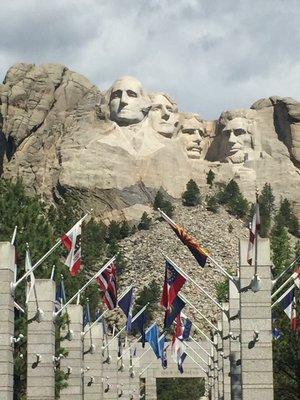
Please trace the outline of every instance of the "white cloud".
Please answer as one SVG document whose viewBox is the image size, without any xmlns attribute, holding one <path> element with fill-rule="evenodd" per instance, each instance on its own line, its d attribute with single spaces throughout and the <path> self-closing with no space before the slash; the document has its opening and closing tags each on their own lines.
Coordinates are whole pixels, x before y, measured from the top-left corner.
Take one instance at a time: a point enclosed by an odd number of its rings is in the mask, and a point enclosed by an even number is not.
<svg viewBox="0 0 300 400">
<path fill-rule="evenodd" d="M 22 61 L 38 63 L 59 62 L 86 76 L 103 90 L 109 87 L 117 77 L 130 74 L 138 77 L 149 90 L 165 91 L 174 96 L 181 110 L 199 112 L 204 118 L 217 118 L 223 109 L 247 107 L 257 99 L 275 94 L 300 98 L 300 56 L 299 51 L 300 33 L 298 27 L 300 5 L 297 0 L 286 1 L 242 0 L 238 2 L 233 0 L 111 0 L 107 1 L 89 0 L 25 0 L 8 0 L 1 3 L 0 29 L 1 44 L 0 52 L 1 74 L 4 78 L 6 70 L 14 63 Z"/>
</svg>

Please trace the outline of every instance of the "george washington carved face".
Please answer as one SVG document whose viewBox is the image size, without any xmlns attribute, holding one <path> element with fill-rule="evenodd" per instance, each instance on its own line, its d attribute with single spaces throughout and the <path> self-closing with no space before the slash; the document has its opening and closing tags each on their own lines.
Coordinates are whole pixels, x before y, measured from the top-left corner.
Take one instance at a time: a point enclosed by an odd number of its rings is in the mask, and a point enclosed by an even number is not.
<svg viewBox="0 0 300 400">
<path fill-rule="evenodd" d="M 145 93 L 140 82 L 134 78 L 126 76 L 117 80 L 112 87 L 109 101 L 110 119 L 119 124 L 117 125 L 123 126 L 135 124 L 143 120 L 148 111 L 147 107 L 149 107 L 149 101 L 148 97 Z"/>
</svg>

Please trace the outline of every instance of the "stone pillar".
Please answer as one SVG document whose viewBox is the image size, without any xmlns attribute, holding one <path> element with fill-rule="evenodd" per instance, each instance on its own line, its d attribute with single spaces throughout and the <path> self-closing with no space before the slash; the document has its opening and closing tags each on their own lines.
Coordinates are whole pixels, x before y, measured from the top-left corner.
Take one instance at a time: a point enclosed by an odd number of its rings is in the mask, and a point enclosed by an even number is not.
<svg viewBox="0 0 300 400">
<path fill-rule="evenodd" d="M 109 346 L 108 353 L 105 349 L 105 356 L 103 362 L 103 399 L 108 400 L 114 400 L 118 398 L 117 394 L 118 388 L 118 369 L 121 364 L 117 362 L 118 352 L 118 339 L 115 339 Z M 106 389 L 109 384 L 109 390 L 105 393 L 105 387 Z M 108 335 L 108 342 L 113 338 Z M 106 361 L 109 354 L 110 362 Z"/>
<path fill-rule="evenodd" d="M 48 279 L 36 279 L 35 284 L 39 307 L 44 313 L 43 321 L 39 322 L 33 320 L 37 311 L 36 303 L 34 294 L 32 292 L 28 305 L 27 357 L 27 400 L 37 400 L 42 398 L 45 400 L 54 400 L 55 396 L 55 375 L 53 361 L 55 354 L 55 328 L 53 319 L 53 315 L 55 304 L 55 281 Z"/>
<path fill-rule="evenodd" d="M 228 334 L 229 336 L 229 322 L 227 317 L 223 312 L 222 317 L 222 323 L 223 337 L 228 338 L 228 339 L 224 340 L 223 341 L 223 358 L 222 362 L 223 370 L 223 396 L 224 400 L 230 400 L 231 398 L 230 381 L 230 368 L 229 353 L 230 349 Z M 229 310 L 229 305 L 228 303 L 224 303 L 221 305 L 225 308 L 223 309 Z"/>
<path fill-rule="evenodd" d="M 69 366 L 72 369 L 67 382 L 68 384 L 67 388 L 62 389 L 60 395 L 60 400 L 82 400 L 82 391 L 83 383 L 82 385 L 83 375 L 82 373 L 83 369 L 83 343 L 81 334 L 82 330 L 83 313 L 81 305 L 76 305 L 72 304 L 67 307 L 70 323 L 69 328 L 73 333 L 73 337 L 71 341 L 66 340 L 62 342 L 62 346 L 68 351 L 68 356 L 61 361 L 61 367 L 66 373 Z"/>
<path fill-rule="evenodd" d="M 85 372 L 84 377 L 84 400 L 97 400 L 102 399 L 102 386 L 103 368 L 102 345 L 102 336 L 103 336 L 101 324 L 96 324 L 91 330 L 91 334 L 88 332 L 84 337 L 84 368 L 89 367 L 89 371 Z M 95 352 L 91 352 L 91 337 L 92 336 L 93 351 Z"/>
<path fill-rule="evenodd" d="M 239 316 L 240 302 L 240 296 L 239 292 L 234 284 L 230 280 L 229 285 L 229 313 L 230 317 L 229 326 L 229 330 L 232 334 L 232 338 L 229 339 L 230 357 L 230 376 L 231 398 L 233 400 L 242 400 L 241 383 L 241 360 L 240 327 L 240 320 Z M 234 277 L 238 282 L 239 278 Z"/>
<path fill-rule="evenodd" d="M 241 318 L 240 322 L 241 330 L 241 349 L 242 371 L 242 390 L 243 400 L 255 400 L 259 399 L 270 400 L 274 399 L 273 386 L 272 340 L 271 321 L 271 273 L 270 248 L 269 239 L 258 239 L 258 250 L 258 273 L 261 280 L 261 290 L 255 293 L 251 290 L 245 291 L 241 290 L 240 301 L 240 306 Z M 247 287 L 252 279 L 255 268 L 247 263 L 247 256 L 248 240 L 244 239 L 240 241 L 240 272 L 241 288 Z M 255 339 L 255 331 L 258 332 L 257 342 Z"/>
<path fill-rule="evenodd" d="M 146 394 L 146 400 L 156 400 L 157 398 L 157 397 L 156 378 L 154 377 L 148 376 L 151 374 L 149 373 L 148 372 L 145 384 Z"/>
<path fill-rule="evenodd" d="M 13 361 L 13 347 L 11 344 L 11 339 L 14 335 L 14 300 L 11 294 L 11 284 L 14 280 L 15 251 L 13 246 L 8 242 L 1 242 L 0 245 L 0 400 L 13 400 L 13 370 L 14 366 Z"/>
<path fill-rule="evenodd" d="M 222 333 L 222 337 L 219 333 L 217 336 L 217 366 L 218 386 L 218 399 L 223 399 L 223 389 L 224 379 L 223 360 L 222 355 L 224 351 L 224 344 L 223 335 L 224 337 L 223 325 L 221 321 L 218 321 L 218 328 Z M 225 318 L 227 318 L 224 314 L 225 313 L 222 313 L 221 318 L 223 318 L 223 314 Z"/>
</svg>

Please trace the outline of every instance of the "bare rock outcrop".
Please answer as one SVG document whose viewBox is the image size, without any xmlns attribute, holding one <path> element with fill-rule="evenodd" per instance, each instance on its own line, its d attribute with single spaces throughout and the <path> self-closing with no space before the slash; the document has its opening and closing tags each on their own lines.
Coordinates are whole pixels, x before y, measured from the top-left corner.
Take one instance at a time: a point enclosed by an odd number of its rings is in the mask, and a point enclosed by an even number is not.
<svg viewBox="0 0 300 400">
<path fill-rule="evenodd" d="M 84 208 L 94 207 L 96 215 L 104 219 L 139 219 L 144 210 L 148 211 L 157 190 L 161 188 L 174 198 L 179 198 L 190 178 L 194 179 L 200 187 L 206 187 L 206 175 L 210 168 L 215 172 L 217 181 L 225 183 L 235 178 L 250 201 L 254 199 L 255 187 L 261 188 L 266 182 L 270 182 L 279 200 L 282 193 L 293 202 L 296 211 L 300 216 L 300 201 L 298 191 L 300 180 L 300 103 L 290 98 L 271 97 L 257 101 L 248 109 L 224 111 L 217 121 L 207 121 L 197 114 L 180 112 L 175 101 L 165 93 L 153 93 L 146 90 L 138 80 L 132 77 L 120 77 L 108 90 L 102 92 L 84 77 L 60 64 L 37 65 L 20 63 L 10 68 L 0 89 L 0 173 L 3 177 L 15 179 L 20 176 L 29 190 L 33 190 L 49 202 L 66 195 L 76 198 Z"/>
</svg>

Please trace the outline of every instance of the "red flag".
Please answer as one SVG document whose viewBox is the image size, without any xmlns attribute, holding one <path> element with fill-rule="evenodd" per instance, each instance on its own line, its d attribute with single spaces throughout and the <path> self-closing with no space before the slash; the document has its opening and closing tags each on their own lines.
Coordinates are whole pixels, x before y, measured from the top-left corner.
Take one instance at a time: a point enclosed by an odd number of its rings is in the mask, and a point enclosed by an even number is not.
<svg viewBox="0 0 300 400">
<path fill-rule="evenodd" d="M 167 309 L 165 310 L 170 310 L 172 304 L 178 293 L 187 280 L 182 276 L 170 262 L 166 261 L 165 270 L 165 279 L 163 288 L 163 292 L 161 300 L 161 304 Z"/>
<path fill-rule="evenodd" d="M 100 288 L 104 293 L 104 301 L 107 306 L 109 310 L 116 308 L 117 304 L 117 268 L 115 262 L 112 262 L 96 279 L 97 283 L 98 283 Z"/>
<path fill-rule="evenodd" d="M 300 267 L 298 267 L 295 271 L 292 276 L 294 280 L 295 285 L 300 289 Z"/>
<path fill-rule="evenodd" d="M 255 210 L 250 228 L 249 229 L 249 241 L 248 246 L 247 261 L 249 265 L 252 265 L 253 257 L 254 259 L 255 245 L 255 240 L 257 239 L 257 235 L 260 228 L 260 219 L 259 204 L 257 199 Z"/>
<path fill-rule="evenodd" d="M 69 268 L 71 276 L 76 276 L 82 268 L 81 259 L 81 226 L 84 219 L 80 219 L 66 234 L 64 234 L 61 238 L 62 243 L 69 252 L 67 259 L 66 258 L 65 263 Z"/>
</svg>

